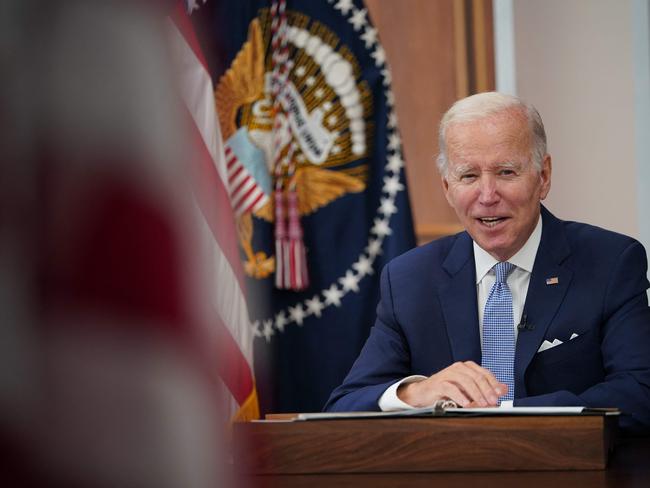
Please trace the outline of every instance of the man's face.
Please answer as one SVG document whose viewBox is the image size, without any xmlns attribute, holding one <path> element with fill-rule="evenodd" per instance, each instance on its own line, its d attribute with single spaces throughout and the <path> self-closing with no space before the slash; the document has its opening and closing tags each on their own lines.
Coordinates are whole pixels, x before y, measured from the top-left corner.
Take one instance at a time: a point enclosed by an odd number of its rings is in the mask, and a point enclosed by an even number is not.
<svg viewBox="0 0 650 488">
<path fill-rule="evenodd" d="M 476 243 L 499 261 L 505 261 L 514 255 L 525 243 L 536 226 L 540 211 L 540 203 L 547 195 L 550 188 L 551 160 L 547 154 L 539 172 L 531 160 L 531 133 L 525 117 L 519 109 L 508 109 L 475 121 L 453 123 L 447 130 L 448 175 L 441 179 L 447 200 L 454 209 L 460 221 Z"/>
</svg>

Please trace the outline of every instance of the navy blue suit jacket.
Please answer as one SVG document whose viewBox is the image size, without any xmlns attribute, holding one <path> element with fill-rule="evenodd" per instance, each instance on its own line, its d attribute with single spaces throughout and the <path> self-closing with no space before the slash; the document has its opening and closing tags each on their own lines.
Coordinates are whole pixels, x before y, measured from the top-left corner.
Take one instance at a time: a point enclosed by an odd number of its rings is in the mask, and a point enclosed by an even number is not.
<svg viewBox="0 0 650 488">
<path fill-rule="evenodd" d="M 650 431 L 650 313 L 646 292 L 649 284 L 646 278 L 647 260 L 643 246 L 632 238 L 584 224 L 559 220 L 542 207 L 543 226 L 541 240 L 531 276 L 524 309 L 532 329 L 518 331 L 514 366 L 516 406 L 562 406 L 619 407 L 623 413 L 620 423 L 623 429 L 639 432 Z M 414 374 L 429 376 L 458 361 L 471 360 L 481 364 L 481 350 L 478 321 L 475 270 L 472 240 L 465 231 L 412 250 L 392 260 L 382 271 L 381 295 L 376 322 L 359 357 L 341 386 L 333 392 L 324 409 L 332 411 L 378 410 L 378 400 L 389 386 L 403 377 Z M 557 337 L 563 344 L 539 353 L 538 349 L 545 339 L 551 342 Z M 558 277 L 558 284 L 547 284 L 546 279 Z M 579 336 L 569 340 L 573 332 Z"/>
</svg>

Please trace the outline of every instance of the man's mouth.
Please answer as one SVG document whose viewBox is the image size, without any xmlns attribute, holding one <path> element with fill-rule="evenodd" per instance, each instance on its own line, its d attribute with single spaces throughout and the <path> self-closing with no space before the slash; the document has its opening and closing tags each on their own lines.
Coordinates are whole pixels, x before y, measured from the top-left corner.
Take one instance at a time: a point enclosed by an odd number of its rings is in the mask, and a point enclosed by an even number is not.
<svg viewBox="0 0 650 488">
<path fill-rule="evenodd" d="M 493 227 L 506 220 L 506 217 L 480 217 L 476 219 L 487 227 Z"/>
</svg>

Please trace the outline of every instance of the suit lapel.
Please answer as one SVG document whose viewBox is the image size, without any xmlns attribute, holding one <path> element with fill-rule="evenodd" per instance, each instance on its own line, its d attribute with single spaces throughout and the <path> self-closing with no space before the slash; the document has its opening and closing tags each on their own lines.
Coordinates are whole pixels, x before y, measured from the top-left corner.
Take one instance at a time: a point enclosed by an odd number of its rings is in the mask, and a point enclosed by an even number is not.
<svg viewBox="0 0 650 488">
<path fill-rule="evenodd" d="M 439 291 L 441 304 L 454 361 L 462 361 L 471 360 L 480 364 L 481 354 L 477 307 L 475 268 L 473 253 L 472 241 L 467 233 L 461 233 L 454 243 L 442 266 L 449 275 L 449 280 Z"/>
<path fill-rule="evenodd" d="M 524 312 L 527 317 L 527 323 L 533 327 L 531 330 L 519 330 L 516 348 L 514 369 L 515 381 L 515 393 L 517 398 L 526 396 L 524 376 L 526 370 L 546 335 L 546 331 L 557 312 L 567 291 L 573 275 L 570 269 L 562 265 L 566 257 L 571 254 L 562 223 L 542 206 L 542 215 L 543 223 L 541 240 L 534 264 L 524 307 Z"/>
</svg>

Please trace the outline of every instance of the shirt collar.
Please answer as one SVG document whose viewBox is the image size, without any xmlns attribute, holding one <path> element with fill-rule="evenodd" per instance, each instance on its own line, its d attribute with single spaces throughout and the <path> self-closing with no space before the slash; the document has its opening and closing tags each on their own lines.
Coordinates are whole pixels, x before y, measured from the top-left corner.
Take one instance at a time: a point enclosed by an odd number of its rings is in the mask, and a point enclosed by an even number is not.
<svg viewBox="0 0 650 488">
<path fill-rule="evenodd" d="M 541 240 L 542 226 L 542 219 L 540 215 L 538 219 L 536 226 L 526 242 L 520 250 L 507 261 L 532 274 L 532 271 L 536 255 Z M 474 255 L 476 272 L 476 284 L 480 283 L 483 278 L 494 266 L 498 261 L 486 251 L 481 248 L 476 242 L 473 242 Z"/>
</svg>

